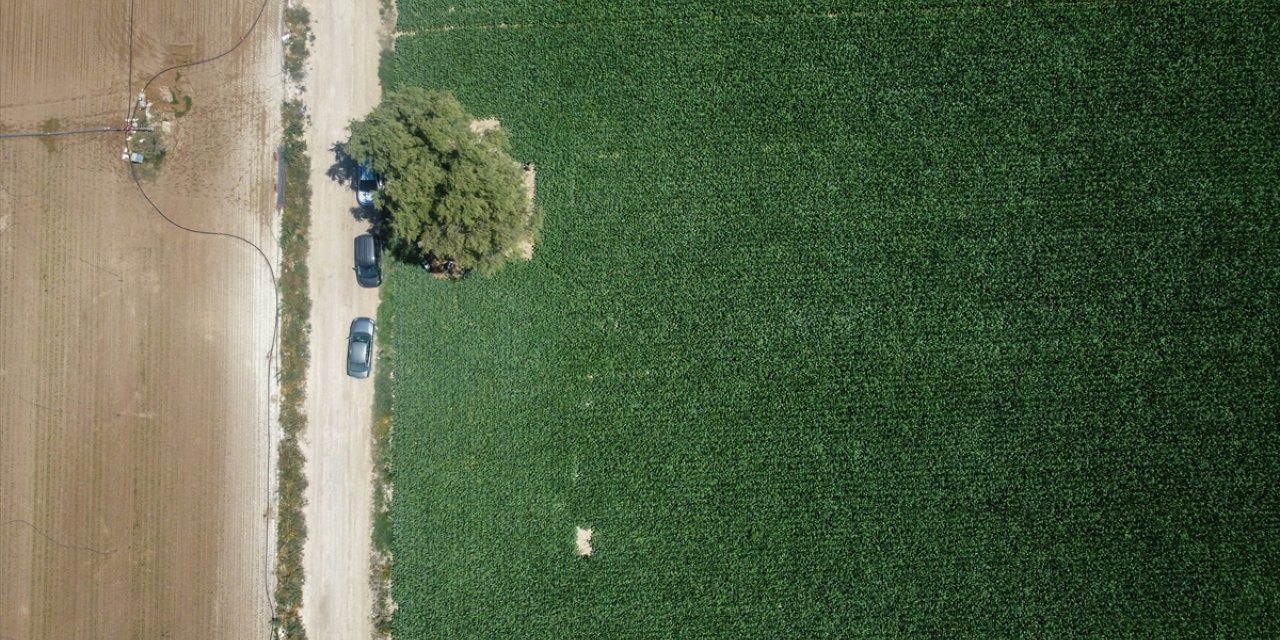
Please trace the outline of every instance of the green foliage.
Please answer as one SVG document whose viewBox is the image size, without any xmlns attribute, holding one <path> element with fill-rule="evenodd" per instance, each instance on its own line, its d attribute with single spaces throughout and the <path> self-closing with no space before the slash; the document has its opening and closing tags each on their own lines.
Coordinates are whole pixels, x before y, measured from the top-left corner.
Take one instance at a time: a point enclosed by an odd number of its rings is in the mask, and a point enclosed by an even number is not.
<svg viewBox="0 0 1280 640">
<path fill-rule="evenodd" d="M 134 169 L 139 177 L 146 179 L 153 179 L 157 177 L 163 166 L 167 153 L 167 149 L 163 139 L 163 134 L 157 130 L 149 132 L 139 132 L 131 136 L 130 147 L 131 151 L 141 153 L 145 160 L 139 165 L 135 165 Z"/>
<path fill-rule="evenodd" d="M 373 556 L 371 564 L 371 585 L 374 597 L 373 617 L 375 638 L 391 638 L 394 605 L 391 598 L 391 578 L 393 570 L 393 544 L 394 534 L 391 498 L 392 474 L 390 455 L 393 422 L 390 372 L 393 368 L 396 357 L 394 348 L 389 345 L 388 331 L 394 329 L 384 324 L 386 318 L 380 314 L 378 323 L 382 330 L 378 332 L 378 348 L 381 364 L 375 371 L 375 383 L 373 421 L 373 459 L 374 463 L 373 504 L 373 532 L 372 536 Z"/>
<path fill-rule="evenodd" d="M 390 264 L 380 326 L 393 348 L 395 638 L 723 638 L 1280 637 L 1280 540 L 1275 534 L 1280 324 L 1277 152 L 1280 81 L 1273 72 L 1280 25 L 1263 5 L 1171 3 L 924 3 L 920 2 L 610 2 L 401 4 L 401 37 L 386 84 L 452 87 L 478 113 L 502 113 L 517 155 L 539 160 L 539 201 L 552 217 L 533 263 L 512 265 L 500 277 L 442 285 Z M 595 527 L 595 556 L 583 561 L 572 554 L 574 526 Z"/>
<path fill-rule="evenodd" d="M 167 152 L 167 145 L 161 129 L 161 121 L 153 121 L 148 118 L 145 110 L 140 110 L 135 114 L 136 125 L 139 130 L 129 134 L 126 146 L 129 152 L 143 154 L 143 163 L 133 164 L 130 158 L 129 171 L 136 177 L 146 180 L 152 180 L 157 177 L 163 167 Z M 58 121 L 49 119 L 45 124 L 46 127 Z M 148 131 L 143 130 L 149 128 L 154 130 Z"/>
<path fill-rule="evenodd" d="M 142 163 L 129 165 L 131 170 L 138 178 L 150 180 L 156 178 L 163 166 L 167 151 L 167 146 L 164 141 L 164 136 L 159 129 L 159 123 L 149 121 L 144 111 L 139 111 L 136 116 L 139 129 L 151 127 L 157 129 L 152 131 L 140 131 L 130 134 L 127 147 L 130 151 L 142 154 L 144 159 Z"/>
<path fill-rule="evenodd" d="M 182 97 L 182 108 L 175 110 L 174 115 L 175 117 L 180 118 L 186 115 L 191 109 L 193 104 L 192 97 L 188 95 Z M 175 97 L 175 102 L 177 101 Z"/>
<path fill-rule="evenodd" d="M 502 130 L 481 134 L 469 129 L 473 119 L 450 93 L 411 87 L 391 92 L 365 120 L 353 122 L 346 152 L 357 161 L 366 161 L 386 179 L 386 186 L 376 197 L 381 209 L 390 215 L 391 249 L 404 259 L 418 264 L 429 258 L 453 260 L 464 270 L 494 271 L 509 259 L 517 243 L 535 233 L 540 220 L 532 216 L 531 204 L 523 188 L 521 167 L 509 156 L 509 140 Z"/>
<path fill-rule="evenodd" d="M 304 117 L 301 102 L 293 101 L 282 104 L 284 137 L 285 195 L 281 224 L 280 248 L 282 257 L 280 282 L 281 316 L 279 379 L 280 395 L 280 419 L 283 435 L 278 447 L 277 555 L 275 605 L 281 637 L 287 640 L 306 640 L 305 631 L 301 623 L 302 590 L 303 586 L 302 551 L 306 536 L 306 526 L 302 511 L 307 480 L 304 473 L 305 461 L 299 442 L 306 429 L 305 402 L 305 377 L 309 359 L 309 318 L 311 307 L 308 291 L 307 269 L 310 191 L 309 184 L 309 165 L 304 136 Z"/>
<path fill-rule="evenodd" d="M 65 128 L 62 122 L 56 118 L 49 118 L 41 123 L 40 131 L 50 133 L 60 131 Z M 45 150 L 51 153 L 57 151 L 60 146 L 59 136 L 44 136 L 39 139 Z"/>
<path fill-rule="evenodd" d="M 290 81 L 294 83 L 301 83 L 305 76 L 305 65 L 309 55 L 309 47 L 314 41 L 314 35 L 310 29 L 310 17 L 309 10 L 302 6 L 290 6 L 284 10 L 283 17 L 286 30 L 286 41 L 284 53 L 284 69 Z"/>
</svg>

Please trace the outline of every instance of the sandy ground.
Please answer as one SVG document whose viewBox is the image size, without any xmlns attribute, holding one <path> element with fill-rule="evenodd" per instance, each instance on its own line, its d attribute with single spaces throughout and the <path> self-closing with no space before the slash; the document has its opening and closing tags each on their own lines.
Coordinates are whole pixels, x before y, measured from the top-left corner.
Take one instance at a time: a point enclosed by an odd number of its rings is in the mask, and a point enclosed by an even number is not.
<svg viewBox="0 0 1280 640">
<path fill-rule="evenodd" d="M 0 140 L 0 353 L 0 539 L 0 638 L 264 638 L 271 618 L 268 491 L 269 351 L 274 319 L 274 292 L 265 261 L 245 243 L 181 232 L 160 219 L 141 198 L 120 158 L 124 134 L 113 133 L 44 140 Z M 255 1 L 136 3 L 133 73 L 130 79 L 129 2 L 86 3 L 69 0 L 5 0 L 0 6 L 0 132 L 59 127 L 119 126 L 144 79 L 168 65 L 216 54 L 238 42 L 260 7 Z M 176 123 L 163 173 L 147 190 L 165 211 L 185 225 L 239 234 L 257 243 L 275 262 L 273 145 L 279 138 L 279 4 L 271 3 L 260 28 L 233 55 L 162 81 L 192 97 L 192 109 Z"/>
<path fill-rule="evenodd" d="M 356 380 L 345 375 L 346 339 L 351 321 L 358 316 L 376 317 L 379 290 L 358 288 L 353 275 L 353 237 L 368 230 L 369 224 L 361 220 L 352 187 L 329 177 L 336 160 L 332 147 L 347 138 L 347 123 L 366 114 L 379 102 L 379 17 L 377 0 L 312 0 L 307 3 L 315 36 L 304 97 L 311 120 L 307 143 L 312 157 L 312 188 L 310 254 L 308 262 L 312 302 L 311 365 L 308 373 L 306 454 L 308 484 L 305 516 L 309 535 L 304 550 L 303 623 L 311 640 L 364 639 L 372 637 L 372 590 L 370 586 L 372 485 L 372 379 Z"/>
</svg>

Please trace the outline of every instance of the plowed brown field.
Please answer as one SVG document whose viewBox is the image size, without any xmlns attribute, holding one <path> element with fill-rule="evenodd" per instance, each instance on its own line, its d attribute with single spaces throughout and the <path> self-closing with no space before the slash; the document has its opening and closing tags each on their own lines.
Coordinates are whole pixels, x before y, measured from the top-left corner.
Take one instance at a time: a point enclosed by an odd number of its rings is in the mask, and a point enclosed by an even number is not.
<svg viewBox="0 0 1280 640">
<path fill-rule="evenodd" d="M 0 139 L 0 560 L 0 638 L 264 638 L 270 627 L 268 460 L 270 353 L 275 309 L 273 284 L 267 264 L 252 246 L 235 239 L 184 232 L 161 218 L 142 197 L 121 157 L 125 134 L 109 133 L 38 139 Z M 120 125 L 146 79 L 168 66 L 216 55 L 238 43 L 262 6 L 254 0 L 86 3 L 69 0 L 6 0 L 0 7 L 0 132 Z M 161 175 L 143 186 L 159 208 L 181 225 L 244 236 L 275 262 L 273 146 L 279 138 L 279 4 L 271 0 L 258 27 L 237 50 L 213 63 L 170 72 L 153 83 L 148 97 L 159 101 L 162 86 L 191 98 L 191 109 L 174 122 Z"/>
</svg>

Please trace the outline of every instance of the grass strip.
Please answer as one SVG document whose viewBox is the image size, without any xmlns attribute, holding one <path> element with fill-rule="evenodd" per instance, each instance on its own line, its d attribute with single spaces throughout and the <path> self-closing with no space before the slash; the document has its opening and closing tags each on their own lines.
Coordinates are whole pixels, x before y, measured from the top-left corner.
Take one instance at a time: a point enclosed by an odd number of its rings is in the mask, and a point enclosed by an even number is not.
<svg viewBox="0 0 1280 640">
<path fill-rule="evenodd" d="M 302 554 L 307 531 L 302 509 L 307 482 L 304 472 L 305 459 L 298 442 L 305 431 L 305 376 L 309 360 L 309 319 L 311 304 L 308 294 L 308 271 L 307 266 L 310 192 L 309 181 L 309 160 L 304 139 L 305 118 L 301 102 L 294 100 L 283 104 L 285 181 L 280 246 L 282 254 L 281 281 L 282 311 L 280 382 L 280 418 L 283 434 L 279 447 L 279 499 L 277 529 L 277 578 L 276 595 L 277 623 L 282 638 L 300 640 L 306 637 L 301 620 L 303 575 Z"/>
</svg>

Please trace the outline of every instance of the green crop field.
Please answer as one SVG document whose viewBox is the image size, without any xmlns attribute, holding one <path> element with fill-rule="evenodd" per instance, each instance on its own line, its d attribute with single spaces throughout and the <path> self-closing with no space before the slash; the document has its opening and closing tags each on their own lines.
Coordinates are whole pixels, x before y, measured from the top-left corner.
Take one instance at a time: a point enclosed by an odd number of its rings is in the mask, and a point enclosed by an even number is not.
<svg viewBox="0 0 1280 640">
<path fill-rule="evenodd" d="M 383 369 L 392 371 L 396 638 L 456 638 L 1280 637 L 1280 375 L 1280 10 L 1261 2 L 1055 3 L 691 1 L 401 1 L 398 47 L 383 66 L 384 84 L 451 89 L 477 117 L 501 117 L 518 159 L 536 163 L 545 228 L 534 262 L 512 265 L 494 277 L 441 283 L 406 265 L 389 269 L 382 311 Z M 593 557 L 574 555 L 575 526 L 594 528 Z"/>
</svg>

